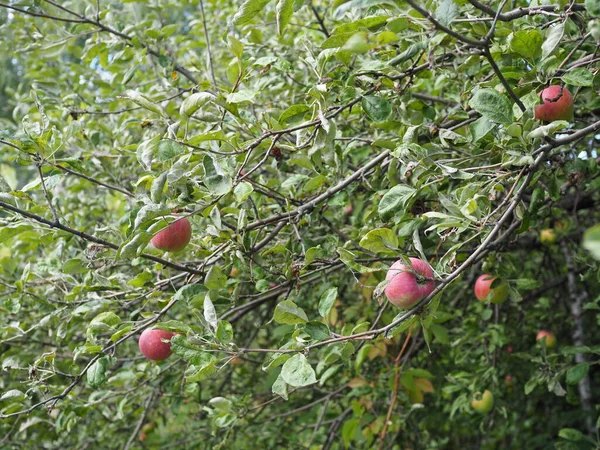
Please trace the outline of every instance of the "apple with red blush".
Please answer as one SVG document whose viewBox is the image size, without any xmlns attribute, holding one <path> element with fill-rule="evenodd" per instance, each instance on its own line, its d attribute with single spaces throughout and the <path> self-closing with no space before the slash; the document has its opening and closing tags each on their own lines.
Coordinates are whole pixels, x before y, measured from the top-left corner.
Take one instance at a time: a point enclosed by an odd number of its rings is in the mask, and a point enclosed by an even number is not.
<svg viewBox="0 0 600 450">
<path fill-rule="evenodd" d="M 434 275 L 432 268 L 427 262 L 417 258 L 409 258 L 410 264 L 408 266 L 404 260 L 398 260 L 390 267 L 385 278 L 390 281 L 386 286 L 384 291 L 387 298 L 391 303 L 400 308 L 405 309 L 409 308 L 430 294 L 435 288 L 435 283 L 432 279 Z"/>
</svg>

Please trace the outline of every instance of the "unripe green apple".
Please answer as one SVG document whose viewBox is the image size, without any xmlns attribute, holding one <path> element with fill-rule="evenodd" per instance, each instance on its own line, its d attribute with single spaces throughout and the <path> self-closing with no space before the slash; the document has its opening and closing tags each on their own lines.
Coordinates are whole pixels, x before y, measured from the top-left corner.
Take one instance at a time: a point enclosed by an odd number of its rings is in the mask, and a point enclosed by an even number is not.
<svg viewBox="0 0 600 450">
<path fill-rule="evenodd" d="M 542 102 L 542 104 L 536 106 L 534 115 L 535 119 L 542 121 L 550 122 L 558 120 L 562 120 L 571 121 L 573 118 L 573 97 L 566 87 L 563 87 L 559 85 L 553 85 L 541 91 L 540 95 Z"/>
<path fill-rule="evenodd" d="M 487 414 L 493 409 L 494 403 L 494 398 L 492 392 L 486 389 L 483 394 L 476 392 L 472 401 L 471 406 L 478 412 L 483 414 Z"/>
<path fill-rule="evenodd" d="M 183 250 L 187 245 L 190 242 L 192 231 L 191 225 L 188 219 L 184 217 L 176 220 L 165 228 L 160 231 L 152 238 L 151 243 L 155 248 L 171 252 L 177 252 Z"/>
<path fill-rule="evenodd" d="M 557 239 L 557 236 L 555 231 L 551 228 L 547 229 L 541 230 L 540 235 L 540 240 L 542 244 L 547 245 L 551 245 L 555 243 Z"/>
<path fill-rule="evenodd" d="M 474 288 L 474 292 L 477 299 L 481 301 L 485 301 L 489 298 L 490 302 L 496 304 L 501 304 L 508 298 L 508 284 L 504 282 L 497 283 L 492 290 L 492 285 L 496 279 L 493 275 L 483 274 L 477 278 Z"/>
<path fill-rule="evenodd" d="M 536 337 L 536 341 L 541 342 L 539 341 L 544 342 L 545 340 L 545 345 L 547 349 L 554 348 L 556 345 L 557 341 L 556 337 L 553 333 L 546 331 L 542 330 L 540 331 L 539 331 Z"/>
</svg>

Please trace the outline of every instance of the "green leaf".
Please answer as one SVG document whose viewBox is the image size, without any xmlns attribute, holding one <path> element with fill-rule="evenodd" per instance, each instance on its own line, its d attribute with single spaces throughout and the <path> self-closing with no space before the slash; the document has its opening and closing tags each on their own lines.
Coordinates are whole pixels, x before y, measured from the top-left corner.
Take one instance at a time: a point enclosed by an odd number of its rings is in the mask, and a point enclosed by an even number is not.
<svg viewBox="0 0 600 450">
<path fill-rule="evenodd" d="M 270 0 L 247 0 L 242 3 L 232 20 L 233 24 L 237 26 L 247 25 L 255 16 L 263 10 Z"/>
<path fill-rule="evenodd" d="M 562 76 L 562 80 L 566 83 L 570 85 L 577 86 L 593 86 L 593 81 L 594 75 L 589 69 L 585 68 L 577 68 L 567 72 Z"/>
<path fill-rule="evenodd" d="M 321 296 L 318 307 L 319 313 L 322 317 L 326 317 L 329 313 L 338 295 L 338 287 L 331 287 L 324 292 Z"/>
<path fill-rule="evenodd" d="M 422 41 L 412 44 L 405 50 L 401 53 L 389 61 L 388 64 L 391 66 L 395 66 L 407 61 L 415 56 L 427 48 L 427 43 Z"/>
<path fill-rule="evenodd" d="M 281 35 L 283 35 L 285 29 L 289 23 L 293 13 L 294 3 L 295 0 L 278 0 L 276 7 L 276 17 L 278 32 Z"/>
<path fill-rule="evenodd" d="M 165 117 L 165 113 L 161 107 L 147 99 L 146 97 L 137 91 L 132 90 L 128 90 L 124 92 L 124 96 L 132 101 L 136 104 L 145 109 L 158 114 Z"/>
<path fill-rule="evenodd" d="M 222 141 L 226 140 L 224 133 L 220 130 L 214 131 L 205 133 L 194 136 L 187 140 L 187 144 L 196 146 L 204 142 L 211 141 Z"/>
<path fill-rule="evenodd" d="M 487 135 L 497 125 L 492 122 L 486 117 L 480 117 L 474 122 L 469 125 L 471 133 L 473 143 L 477 143 L 481 139 Z"/>
<path fill-rule="evenodd" d="M 475 110 L 491 121 L 508 125 L 512 123 L 513 119 L 511 103 L 507 97 L 494 89 L 481 89 L 476 91 L 468 104 Z"/>
<path fill-rule="evenodd" d="M 226 99 L 228 104 L 236 104 L 246 102 L 253 102 L 257 95 L 258 91 L 254 89 L 241 89 L 237 91 L 229 94 L 228 94 Z"/>
<path fill-rule="evenodd" d="M 234 188 L 234 194 L 238 202 L 243 202 L 254 190 L 253 186 L 249 183 L 244 181 L 240 183 Z"/>
<path fill-rule="evenodd" d="M 298 324 L 302 324 L 308 322 L 308 318 L 305 312 L 300 308 L 291 300 L 284 300 L 277 305 L 274 312 L 274 319 L 277 323 L 282 324 L 287 324 L 291 325 Z"/>
<path fill-rule="evenodd" d="M 285 123 L 289 122 L 293 122 L 302 119 L 305 114 L 310 110 L 309 106 L 304 104 L 297 104 L 288 107 L 287 109 L 283 111 L 279 118 L 279 122 Z"/>
<path fill-rule="evenodd" d="M 214 99 L 214 95 L 207 92 L 198 92 L 192 94 L 183 101 L 180 107 L 180 115 L 186 117 L 191 117 L 194 113 L 208 102 Z"/>
<path fill-rule="evenodd" d="M 316 374 L 304 355 L 300 354 L 296 354 L 286 361 L 282 367 L 281 376 L 286 383 L 294 387 L 301 387 L 310 385 L 316 383 Z"/>
<path fill-rule="evenodd" d="M 600 260 L 600 224 L 589 229 L 584 233 L 583 240 L 583 247 L 589 251 L 595 259 Z"/>
<path fill-rule="evenodd" d="M 221 268 L 217 265 L 213 265 L 209 270 L 205 278 L 204 283 L 206 287 L 212 290 L 219 290 L 224 288 L 227 281 L 227 275 L 223 274 Z"/>
<path fill-rule="evenodd" d="M 588 372 L 590 367 L 588 363 L 580 363 L 568 369 L 566 375 L 566 380 L 567 384 L 573 385 L 578 383 L 586 376 Z"/>
<path fill-rule="evenodd" d="M 304 327 L 304 331 L 314 340 L 318 341 L 328 339 L 331 335 L 329 328 L 327 325 L 321 322 L 314 321 L 307 323 Z"/>
<path fill-rule="evenodd" d="M 576 429 L 570 428 L 563 428 L 558 432 L 558 436 L 564 439 L 566 439 L 572 441 L 576 441 L 576 442 L 585 440 L 585 435 Z"/>
<path fill-rule="evenodd" d="M 168 172 L 164 172 L 153 180 L 150 191 L 150 196 L 153 203 L 160 203 L 163 197 L 165 185 L 166 185 L 168 174 Z"/>
<path fill-rule="evenodd" d="M 382 122 L 386 120 L 390 117 L 392 111 L 391 104 L 388 100 L 382 97 L 378 96 L 374 96 L 364 96 L 361 102 L 363 109 L 368 117 L 373 121 L 378 122 Z"/>
<path fill-rule="evenodd" d="M 518 289 L 527 290 L 535 289 L 538 288 L 544 284 L 541 280 L 531 279 L 517 279 L 514 283 Z"/>
<path fill-rule="evenodd" d="M 528 395 L 531 393 L 540 382 L 538 378 L 534 376 L 530 380 L 529 379 L 525 385 L 524 390 L 525 394 Z"/>
<path fill-rule="evenodd" d="M 542 58 L 545 59 L 552 54 L 559 44 L 563 36 L 564 32 L 564 22 L 562 21 L 557 24 L 553 25 L 549 30 L 545 40 L 542 46 Z"/>
<path fill-rule="evenodd" d="M 108 364 L 108 357 L 102 357 L 95 361 L 90 367 L 87 372 L 87 382 L 89 386 L 95 389 L 99 387 L 103 384 L 106 379 L 106 368 Z"/>
<path fill-rule="evenodd" d="M 228 344 L 232 342 L 234 336 L 233 329 L 232 325 L 228 322 L 223 320 L 219 320 L 216 332 L 216 338 L 224 344 Z"/>
<path fill-rule="evenodd" d="M 451 24 L 453 20 L 459 16 L 459 12 L 458 5 L 452 0 L 442 0 L 435 12 L 435 17 L 442 25 L 447 26 Z"/>
<path fill-rule="evenodd" d="M 323 258 L 327 255 L 326 254 L 322 247 L 320 245 L 318 246 L 309 248 L 306 252 L 305 259 L 305 265 L 308 266 L 316 259 L 319 258 Z"/>
<path fill-rule="evenodd" d="M 217 371 L 216 362 L 216 358 L 211 353 L 202 353 L 201 355 L 197 355 L 191 360 L 191 364 L 185 372 L 186 381 L 190 383 L 197 382 L 207 379 Z"/>
<path fill-rule="evenodd" d="M 382 198 L 378 207 L 378 212 L 383 219 L 387 219 L 394 215 L 403 215 L 405 209 L 411 199 L 416 192 L 416 189 L 406 185 L 399 184 L 391 188 Z"/>
<path fill-rule="evenodd" d="M 204 182 L 206 186 L 213 194 L 222 195 L 228 192 L 231 188 L 232 182 L 231 178 L 227 175 L 225 173 L 215 158 L 211 155 L 205 155 L 203 159 L 203 165 L 205 173 Z"/>
<path fill-rule="evenodd" d="M 344 45 L 349 38 L 355 34 L 355 31 L 351 31 L 349 32 L 344 32 L 337 34 L 335 34 L 326 39 L 321 45 L 321 48 L 324 49 L 338 48 Z"/>
<path fill-rule="evenodd" d="M 189 361 L 195 364 L 206 360 L 206 355 L 211 356 L 210 354 L 203 351 L 190 343 L 186 337 L 182 335 L 176 335 L 171 338 L 171 349 L 173 353 L 181 357 L 187 361 Z"/>
<path fill-rule="evenodd" d="M 600 0 L 585 0 L 584 3 L 585 7 L 589 14 L 593 17 L 600 17 Z"/>
<path fill-rule="evenodd" d="M 358 272 L 363 273 L 375 272 L 381 270 L 380 268 L 371 268 L 367 267 L 355 262 L 356 256 L 354 253 L 348 250 L 341 247 L 338 247 L 337 251 L 340 257 L 340 260 L 349 267 Z"/>
<path fill-rule="evenodd" d="M 272 386 L 272 393 L 278 395 L 287 401 L 288 399 L 288 394 L 287 385 L 283 379 L 282 375 L 280 373 L 275 381 Z"/>
<path fill-rule="evenodd" d="M 540 56 L 543 40 L 542 34 L 536 29 L 531 29 L 527 30 L 520 30 L 515 33 L 510 41 L 510 47 L 512 51 L 530 60 L 530 61 Z"/>
<path fill-rule="evenodd" d="M 388 252 L 397 250 L 398 246 L 398 239 L 396 235 L 392 230 L 385 228 L 378 228 L 368 232 L 360 241 L 360 245 L 366 249 L 376 252 Z"/>
<path fill-rule="evenodd" d="M 159 204 L 148 204 L 139 209 L 134 222 L 134 228 L 139 229 L 143 225 L 148 225 L 147 221 L 149 222 L 158 217 L 166 216 L 170 211 L 166 206 Z M 167 226 L 167 222 L 165 221 L 165 226 Z"/>
<path fill-rule="evenodd" d="M 217 328 L 217 323 L 218 321 L 216 311 L 213 303 L 210 297 L 210 295 L 206 295 L 204 299 L 203 305 L 204 313 L 204 318 L 207 323 L 213 332 L 215 332 Z"/>
</svg>

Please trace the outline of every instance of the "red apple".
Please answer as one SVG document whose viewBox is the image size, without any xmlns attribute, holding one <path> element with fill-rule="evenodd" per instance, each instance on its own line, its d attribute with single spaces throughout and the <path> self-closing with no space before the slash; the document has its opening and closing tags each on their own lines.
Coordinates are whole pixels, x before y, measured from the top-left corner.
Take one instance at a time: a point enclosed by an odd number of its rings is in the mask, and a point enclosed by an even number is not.
<svg viewBox="0 0 600 450">
<path fill-rule="evenodd" d="M 416 303 L 430 294 L 435 289 L 435 284 L 433 280 L 419 279 L 415 274 L 428 278 L 433 278 L 433 271 L 430 265 L 426 262 L 416 258 L 409 258 L 412 266 L 407 266 L 403 260 L 396 261 L 390 268 L 386 276 L 386 280 L 390 280 L 385 289 L 385 294 L 389 301 L 399 308 L 409 308 Z"/>
<path fill-rule="evenodd" d="M 506 350 L 508 354 L 512 354 L 513 350 L 513 347 L 512 346 L 508 346 L 506 349 Z"/>
<path fill-rule="evenodd" d="M 188 219 L 184 217 L 176 220 L 165 228 L 160 231 L 152 238 L 151 243 L 155 248 L 171 252 L 176 252 L 180 251 L 187 246 L 191 238 L 191 231 L 192 233 L 191 225 Z"/>
<path fill-rule="evenodd" d="M 142 354 L 147 358 L 152 360 L 161 361 L 165 359 L 172 354 L 170 340 L 175 333 L 157 329 L 146 329 L 141 333 L 139 340 L 139 348 Z M 170 342 L 163 342 L 164 339 Z"/>
<path fill-rule="evenodd" d="M 346 215 L 351 215 L 353 211 L 353 206 L 354 205 L 350 204 L 346 206 L 345 205 L 344 211 Z"/>
<path fill-rule="evenodd" d="M 483 414 L 487 414 L 493 409 L 494 403 L 494 399 L 493 395 L 489 390 L 485 390 L 483 394 L 476 392 L 472 401 L 471 406 L 477 411 Z"/>
<path fill-rule="evenodd" d="M 557 341 L 556 337 L 553 333 L 546 331 L 543 330 L 539 331 L 536 337 L 536 341 L 540 341 L 544 342 L 544 338 L 545 340 L 545 344 L 546 348 L 552 348 L 556 346 Z"/>
<path fill-rule="evenodd" d="M 484 274 L 479 276 L 475 283 L 474 292 L 478 300 L 484 301 L 489 298 L 490 301 L 495 304 L 501 304 L 508 298 L 508 284 L 504 282 L 500 283 L 492 289 L 492 284 L 497 278 L 488 274 Z"/>
<path fill-rule="evenodd" d="M 542 100 L 542 104 L 536 106 L 534 115 L 535 119 L 542 121 L 550 122 L 558 120 L 565 120 L 569 121 L 573 119 L 573 97 L 567 88 L 557 85 L 553 85 L 541 91 L 540 96 Z"/>
</svg>

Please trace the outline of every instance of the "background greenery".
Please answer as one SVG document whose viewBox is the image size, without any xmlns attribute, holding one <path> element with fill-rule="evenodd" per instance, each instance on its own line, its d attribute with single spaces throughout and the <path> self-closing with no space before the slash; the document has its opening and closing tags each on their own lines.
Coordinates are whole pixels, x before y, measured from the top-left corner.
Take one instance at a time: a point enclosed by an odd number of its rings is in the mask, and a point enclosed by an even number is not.
<svg viewBox="0 0 600 450">
<path fill-rule="evenodd" d="M 433 449 L 440 448 L 598 449 L 600 277 L 599 223 L 600 59 L 600 2 L 586 1 L 389 0 L 95 1 L 6 0 L 0 4 L 0 226 L 0 448 L 90 449 L 145 448 Z M 399 311 L 379 295 L 388 265 L 405 256 L 426 258 L 435 270 L 438 289 L 411 311 Z M 575 96 L 575 121 L 541 124 L 532 117 L 541 87 L 564 83 Z M 193 240 L 182 254 L 164 254 L 146 247 L 153 234 L 176 215 L 190 215 Z M 173 342 L 174 355 L 160 363 L 145 361 L 136 347 L 140 331 L 152 325 L 181 333 Z M 494 273 L 510 282 L 510 300 L 499 306 L 476 301 L 472 284 L 481 273 Z M 474 393 L 487 389 L 495 394 L 495 409 L 484 417 L 469 406 Z M 536 345 L 535 336 L 542 328 L 556 333 L 559 345 L 551 351 Z M 548 227 L 557 231 L 557 243 L 542 246 L 538 234 Z"/>
</svg>

